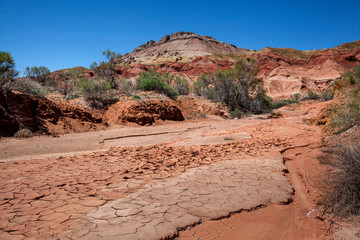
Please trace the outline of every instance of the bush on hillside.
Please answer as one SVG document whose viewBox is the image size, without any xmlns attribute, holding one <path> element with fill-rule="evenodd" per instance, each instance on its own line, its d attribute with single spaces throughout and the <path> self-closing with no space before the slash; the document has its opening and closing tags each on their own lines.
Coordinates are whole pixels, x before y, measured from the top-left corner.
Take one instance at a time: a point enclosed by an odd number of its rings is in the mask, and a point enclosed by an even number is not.
<svg viewBox="0 0 360 240">
<path fill-rule="evenodd" d="M 167 83 L 165 77 L 159 73 L 153 70 L 149 70 L 149 71 L 141 73 L 137 80 L 136 81 L 136 88 L 141 90 L 148 91 L 154 91 L 165 95 L 173 99 L 176 99 L 179 94 L 174 88 Z"/>
<path fill-rule="evenodd" d="M 76 82 L 78 78 L 79 74 L 79 70 L 75 68 L 62 72 L 57 73 L 56 81 L 57 81 L 56 85 L 56 89 L 64 96 L 66 100 L 69 100 L 77 97 L 76 93 L 75 95 L 75 90 Z"/>
<path fill-rule="evenodd" d="M 358 65 L 347 72 L 345 73 L 343 77 L 347 78 L 349 81 L 349 83 L 353 85 L 356 84 L 360 83 L 360 64 Z"/>
<path fill-rule="evenodd" d="M 338 132 L 344 131 L 356 125 L 360 126 L 360 90 L 356 90 L 351 92 L 351 91 L 346 94 L 346 98 L 344 103 L 335 105 L 334 106 L 332 110 L 332 118 L 329 126 L 336 130 Z"/>
<path fill-rule="evenodd" d="M 83 78 L 78 82 L 77 87 L 79 91 L 80 91 L 92 108 L 99 108 L 97 109 L 105 108 L 118 101 L 118 98 L 117 98 L 112 94 L 111 89 L 110 83 L 108 82 L 101 81 L 96 79 L 91 79 Z"/>
<path fill-rule="evenodd" d="M 20 79 L 16 80 L 14 87 L 17 91 L 31 95 L 39 97 L 42 97 L 46 95 L 47 93 L 47 92 L 42 85 L 38 82 L 28 78 L 23 78 L 25 79 Z"/>
<path fill-rule="evenodd" d="M 296 93 L 296 94 L 291 95 L 289 99 L 284 99 L 276 101 L 275 100 L 272 104 L 272 108 L 275 109 L 280 108 L 287 105 L 297 103 L 300 101 L 300 93 Z"/>
<path fill-rule="evenodd" d="M 213 100 L 217 102 L 221 102 L 230 107 L 231 112 L 238 109 L 246 113 L 260 113 L 267 112 L 271 109 L 272 99 L 267 96 L 261 80 L 256 78 L 256 74 L 257 72 L 255 59 L 245 60 L 247 59 L 239 59 L 234 68 L 223 71 L 218 70 L 215 74 L 201 75 L 198 81 L 194 86 L 194 92 L 199 95 Z"/>
<path fill-rule="evenodd" d="M 134 85 L 129 81 L 123 78 L 122 78 L 118 80 L 117 81 L 116 83 L 117 89 L 121 92 L 119 93 L 128 94 L 130 95 L 134 90 Z"/>
<path fill-rule="evenodd" d="M 104 81 L 108 82 L 111 88 L 113 89 L 117 89 L 118 87 L 116 79 L 118 74 L 116 68 L 116 61 L 120 60 L 122 56 L 120 53 L 117 53 L 108 49 L 108 50 L 103 51 L 102 53 L 108 61 L 108 62 L 101 61 L 100 63 L 94 62 L 90 65 L 90 69 L 94 70 L 99 78 L 100 78 Z"/>
<path fill-rule="evenodd" d="M 6 91 L 11 90 L 15 81 L 15 79 L 18 75 L 19 73 L 15 68 L 15 63 L 10 53 L 6 52 L 0 52 L 0 91 L 5 93 Z"/>
<path fill-rule="evenodd" d="M 35 66 L 31 67 L 26 67 L 25 71 L 26 77 L 27 77 L 43 85 L 45 85 L 48 80 L 50 72 L 50 71 L 47 67 L 43 66 Z"/>
</svg>

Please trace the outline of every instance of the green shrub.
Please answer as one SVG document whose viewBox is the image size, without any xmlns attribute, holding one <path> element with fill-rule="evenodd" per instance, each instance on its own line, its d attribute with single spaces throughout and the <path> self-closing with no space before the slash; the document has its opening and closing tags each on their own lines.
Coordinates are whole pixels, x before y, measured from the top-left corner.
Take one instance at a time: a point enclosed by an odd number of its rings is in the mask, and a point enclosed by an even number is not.
<svg viewBox="0 0 360 240">
<path fill-rule="evenodd" d="M 183 78 L 176 76 L 173 82 L 173 85 L 175 89 L 179 94 L 180 95 L 188 95 L 190 93 L 189 82 L 184 78 Z"/>
<path fill-rule="evenodd" d="M 337 132 L 344 131 L 356 125 L 360 126 L 360 99 L 359 90 L 355 90 L 351 92 L 344 95 L 346 95 L 345 103 L 335 105 L 332 110 L 332 118 L 330 122 L 329 126 L 336 130 Z"/>
<path fill-rule="evenodd" d="M 230 116 L 233 118 L 241 118 L 246 115 L 245 114 L 243 111 L 242 111 L 236 108 L 234 110 L 229 112 Z"/>
<path fill-rule="evenodd" d="M 159 73 L 153 70 L 149 70 L 149 71 L 141 73 L 137 80 L 136 81 L 136 88 L 141 90 L 148 91 L 154 91 L 159 93 L 164 94 L 173 99 L 176 99 L 179 94 L 178 93 L 174 88 L 166 83 L 164 77 Z"/>
<path fill-rule="evenodd" d="M 116 84 L 117 88 L 121 93 L 126 94 L 131 94 L 133 92 L 134 88 L 133 84 L 129 81 L 125 80 L 127 79 L 122 78 L 122 79 L 117 80 Z"/>
<path fill-rule="evenodd" d="M 41 84 L 36 81 L 26 78 L 22 79 L 20 79 L 15 82 L 15 89 L 20 92 L 35 96 L 42 97 L 46 95 L 47 93 L 47 92 Z"/>
<path fill-rule="evenodd" d="M 201 74 L 198 79 L 193 85 L 193 89 L 194 93 L 198 95 L 209 99 L 214 99 L 215 93 L 213 89 L 212 90 L 212 86 L 214 82 L 214 78 L 212 74 Z"/>
<path fill-rule="evenodd" d="M 322 202 L 324 207 L 325 212 L 341 217 L 348 217 L 353 215 L 358 216 L 360 213 L 360 144 L 358 143 L 352 146 L 347 146 L 341 145 L 332 150 L 332 154 L 328 157 L 332 159 L 331 163 L 337 168 L 337 171 L 332 171 L 330 176 L 332 189 L 326 195 Z"/>
<path fill-rule="evenodd" d="M 309 89 L 307 95 L 307 99 L 314 100 L 316 100 L 320 98 L 320 96 L 313 91 Z"/>
<path fill-rule="evenodd" d="M 26 67 L 25 71 L 26 77 L 27 77 L 44 85 L 48 80 L 50 72 L 50 71 L 47 67 L 43 66 L 34 66 L 32 67 Z"/>
<path fill-rule="evenodd" d="M 15 68 L 15 63 L 10 53 L 0 51 L 0 91 L 5 92 L 12 89 L 15 79 L 18 75 L 19 73 Z"/>
<path fill-rule="evenodd" d="M 218 70 L 214 75 L 210 74 L 206 75 L 204 74 L 199 77 L 198 82 L 194 84 L 194 92 L 199 95 L 213 100 L 217 102 L 221 102 L 230 107 L 231 111 L 238 109 L 244 112 L 259 113 L 267 112 L 271 109 L 272 99 L 267 96 L 261 80 L 256 78 L 256 63 L 254 59 L 247 60 L 243 59 L 239 59 L 234 68 L 223 71 Z"/>
<path fill-rule="evenodd" d="M 110 90 L 111 90 L 111 86 L 109 82 L 106 82 L 95 79 L 89 79 L 83 78 L 78 82 L 77 87 L 78 89 L 82 94 L 85 98 L 86 101 L 89 102 L 90 106 L 94 108 L 105 108 L 114 103 L 118 101 L 118 98 L 115 97 Z"/>
<path fill-rule="evenodd" d="M 320 98 L 321 99 L 325 101 L 328 101 L 333 99 L 333 90 L 331 89 L 329 89 L 321 93 Z"/>
<path fill-rule="evenodd" d="M 275 109 L 280 108 L 287 105 L 295 103 L 298 103 L 300 100 L 300 93 L 296 93 L 296 94 L 291 95 L 289 99 L 284 99 L 276 101 L 272 103 L 272 108 Z"/>
<path fill-rule="evenodd" d="M 345 73 L 343 76 L 343 77 L 348 79 L 350 84 L 353 85 L 359 83 L 360 83 L 360 64 L 358 65 Z"/>
</svg>

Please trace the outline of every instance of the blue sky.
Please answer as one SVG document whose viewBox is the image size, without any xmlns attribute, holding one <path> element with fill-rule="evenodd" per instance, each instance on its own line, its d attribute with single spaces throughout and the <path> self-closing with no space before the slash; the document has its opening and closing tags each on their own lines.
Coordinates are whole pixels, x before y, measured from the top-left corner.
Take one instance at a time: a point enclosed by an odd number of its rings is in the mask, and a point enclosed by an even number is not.
<svg viewBox="0 0 360 240">
<path fill-rule="evenodd" d="M 8 51 L 13 55 L 18 70 L 23 71 L 26 66 L 44 65 L 53 70 L 78 66 L 88 67 L 92 62 L 104 60 L 101 54 L 103 50 L 110 49 L 123 54 L 130 52 L 138 46 L 150 40 L 158 40 L 164 35 L 179 31 L 185 31 L 194 32 L 198 34 L 211 36 L 220 41 L 231 43 L 239 47 L 258 50 L 267 46 L 276 47 L 290 47 L 302 50 L 334 47 L 342 43 L 354 41 L 360 39 L 360 0 L 346 1 L 306 1 L 230 1 L 226 0 L 220 1 L 209 0 L 205 1 L 164 1 L 156 0 L 138 1 L 134 0 L 122 1 L 105 1 L 86 0 L 61 1 L 53 0 L 49 1 L 37 0 L 0 0 L 0 51 Z"/>
</svg>

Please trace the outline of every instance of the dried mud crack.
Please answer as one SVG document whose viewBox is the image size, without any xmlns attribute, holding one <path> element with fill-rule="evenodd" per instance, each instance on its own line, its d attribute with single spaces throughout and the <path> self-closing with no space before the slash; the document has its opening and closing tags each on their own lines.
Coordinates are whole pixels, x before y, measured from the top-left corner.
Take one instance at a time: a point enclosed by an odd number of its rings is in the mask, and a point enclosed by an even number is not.
<svg viewBox="0 0 360 240">
<path fill-rule="evenodd" d="M 313 208 L 315 200 L 307 195 L 317 191 L 310 181 L 317 183 L 316 175 L 324 170 L 308 168 L 317 166 L 314 160 L 318 154 L 320 143 L 314 128 L 290 119 L 285 119 L 245 121 L 227 121 L 227 130 L 222 126 L 225 122 L 208 123 L 198 132 L 199 124 L 194 124 L 194 132 L 187 126 L 178 130 L 187 132 L 180 141 L 176 139 L 150 146 L 114 147 L 106 151 L 55 158 L 0 162 L 0 239 L 7 239 L 145 239 L 171 239 L 177 237 L 181 239 L 212 239 L 216 237 L 223 239 L 240 239 L 235 236 L 242 236 L 246 239 L 272 239 L 273 235 L 280 239 L 302 239 L 300 236 L 320 238 L 324 224 L 311 213 L 310 219 L 305 215 Z M 202 145 L 207 138 L 215 142 L 229 135 L 234 136 L 234 141 L 217 144 Z M 146 136 L 146 138 L 158 140 L 158 135 Z M 152 128 L 150 134 L 162 132 Z M 171 125 L 165 132 L 174 132 Z M 133 138 L 141 140 L 142 135 Z"/>
</svg>

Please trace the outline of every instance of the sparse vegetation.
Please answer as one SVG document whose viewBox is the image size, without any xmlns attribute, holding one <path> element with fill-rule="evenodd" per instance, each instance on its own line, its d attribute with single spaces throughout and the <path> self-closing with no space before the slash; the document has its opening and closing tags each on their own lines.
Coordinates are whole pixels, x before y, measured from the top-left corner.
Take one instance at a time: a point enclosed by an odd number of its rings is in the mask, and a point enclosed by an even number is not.
<svg viewBox="0 0 360 240">
<path fill-rule="evenodd" d="M 246 60 L 244 59 L 239 59 L 234 68 L 223 71 L 216 71 L 215 75 L 209 74 L 200 76 L 197 83 L 194 86 L 194 92 L 199 95 L 214 100 L 212 101 L 221 102 L 230 107 L 230 111 L 234 111 L 237 109 L 245 113 L 261 113 L 269 111 L 271 109 L 272 99 L 267 96 L 261 80 L 256 78 L 257 69 L 256 68 L 255 59 Z"/>
<path fill-rule="evenodd" d="M 122 55 L 119 53 L 117 53 L 108 49 L 108 50 L 103 51 L 102 53 L 108 61 L 108 62 L 101 61 L 100 63 L 94 62 L 90 65 L 90 69 L 94 70 L 98 76 L 99 77 L 103 80 L 108 82 L 109 83 L 111 88 L 114 89 L 118 88 L 116 80 L 117 75 L 116 68 L 116 60 L 117 60 L 121 59 Z"/>
<path fill-rule="evenodd" d="M 230 116 L 233 118 L 241 118 L 245 116 L 246 114 L 242 111 L 236 108 L 234 110 L 229 112 Z"/>
<path fill-rule="evenodd" d="M 337 170 L 332 172 L 331 181 L 332 188 L 324 198 L 323 203 L 325 212 L 340 217 L 347 217 L 360 214 L 360 144 L 358 143 L 352 146 L 344 146 L 342 145 L 335 148 L 330 156 L 334 160 L 330 162 L 335 166 Z"/>
<path fill-rule="evenodd" d="M 134 90 L 134 86 L 131 82 L 126 80 L 127 79 L 122 78 L 122 79 L 117 80 L 117 84 L 116 82 L 117 88 L 121 93 L 126 94 L 131 94 Z"/>
<path fill-rule="evenodd" d="M 150 69 L 149 71 L 141 73 L 136 82 L 136 88 L 141 90 L 148 91 L 154 91 L 159 93 L 164 94 L 173 99 L 175 99 L 179 95 L 177 91 L 171 86 L 167 83 L 166 75 L 162 75 L 159 73 L 155 71 Z"/>
<path fill-rule="evenodd" d="M 0 90 L 4 93 L 12 88 L 16 77 L 17 77 L 19 73 L 15 68 L 15 63 L 10 53 L 6 52 L 0 52 Z"/>
<path fill-rule="evenodd" d="M 76 97 L 75 92 L 75 88 L 77 79 L 79 75 L 79 71 L 75 68 L 62 72 L 59 72 L 56 77 L 57 83 L 56 87 L 59 92 L 68 100 Z"/>
<path fill-rule="evenodd" d="M 268 118 L 279 118 L 283 116 L 280 112 L 274 111 L 272 109 Z"/>
<path fill-rule="evenodd" d="M 82 94 L 85 98 L 92 108 L 105 108 L 114 103 L 118 101 L 118 99 L 113 95 L 111 91 L 111 87 L 109 82 L 105 82 L 97 79 L 91 79 L 83 78 L 78 82 L 77 87 Z"/>
<path fill-rule="evenodd" d="M 359 84 L 360 82 L 360 64 L 358 65 L 352 69 L 346 72 L 343 77 L 348 79 L 350 84 L 352 85 L 357 84 Z"/>
<path fill-rule="evenodd" d="M 287 105 L 295 103 L 298 103 L 300 100 L 300 93 L 296 93 L 296 94 L 291 95 L 289 99 L 284 99 L 276 101 L 275 100 L 272 104 L 272 108 L 275 109 L 280 108 Z"/>
<path fill-rule="evenodd" d="M 321 99 L 324 101 L 328 101 L 333 99 L 333 90 L 331 89 L 329 89 L 321 93 L 320 98 Z"/>
<path fill-rule="evenodd" d="M 343 90 L 343 101 L 339 104 L 334 104 L 332 110 L 330 111 L 331 119 L 329 126 L 331 128 L 336 132 L 340 132 L 345 131 L 350 128 L 357 125 L 360 126 L 360 69 L 360 65 L 356 66 L 356 67 L 344 74 L 342 84 L 340 81 L 337 83 Z M 352 78 L 355 82 L 353 83 L 348 80 Z"/>
<path fill-rule="evenodd" d="M 25 79 L 21 79 L 17 80 L 14 86 L 14 90 L 15 89 L 18 91 L 31 95 L 39 97 L 42 97 L 46 95 L 47 93 L 47 92 L 43 86 L 38 82 L 28 78 L 23 78 Z"/>
<path fill-rule="evenodd" d="M 358 90 L 347 92 L 345 102 L 342 104 L 338 104 L 334 105 L 332 112 L 332 118 L 329 126 L 336 130 L 336 132 L 339 132 L 344 131 L 356 125 L 360 126 L 360 101 L 359 88 Z"/>
<path fill-rule="evenodd" d="M 26 67 L 25 71 L 26 77 L 27 77 L 43 85 L 45 85 L 47 82 L 49 77 L 50 71 L 47 67 L 43 66 L 35 66 L 31 67 Z"/>
<path fill-rule="evenodd" d="M 23 128 L 19 130 L 14 134 L 15 139 L 16 138 L 29 138 L 33 137 L 33 135 L 32 131 L 26 128 Z"/>
<path fill-rule="evenodd" d="M 171 82 L 170 80 L 169 85 L 173 86 L 176 91 L 177 91 L 179 95 L 188 95 L 190 93 L 189 82 L 184 78 L 182 78 L 178 76 L 170 75 Z"/>
</svg>

